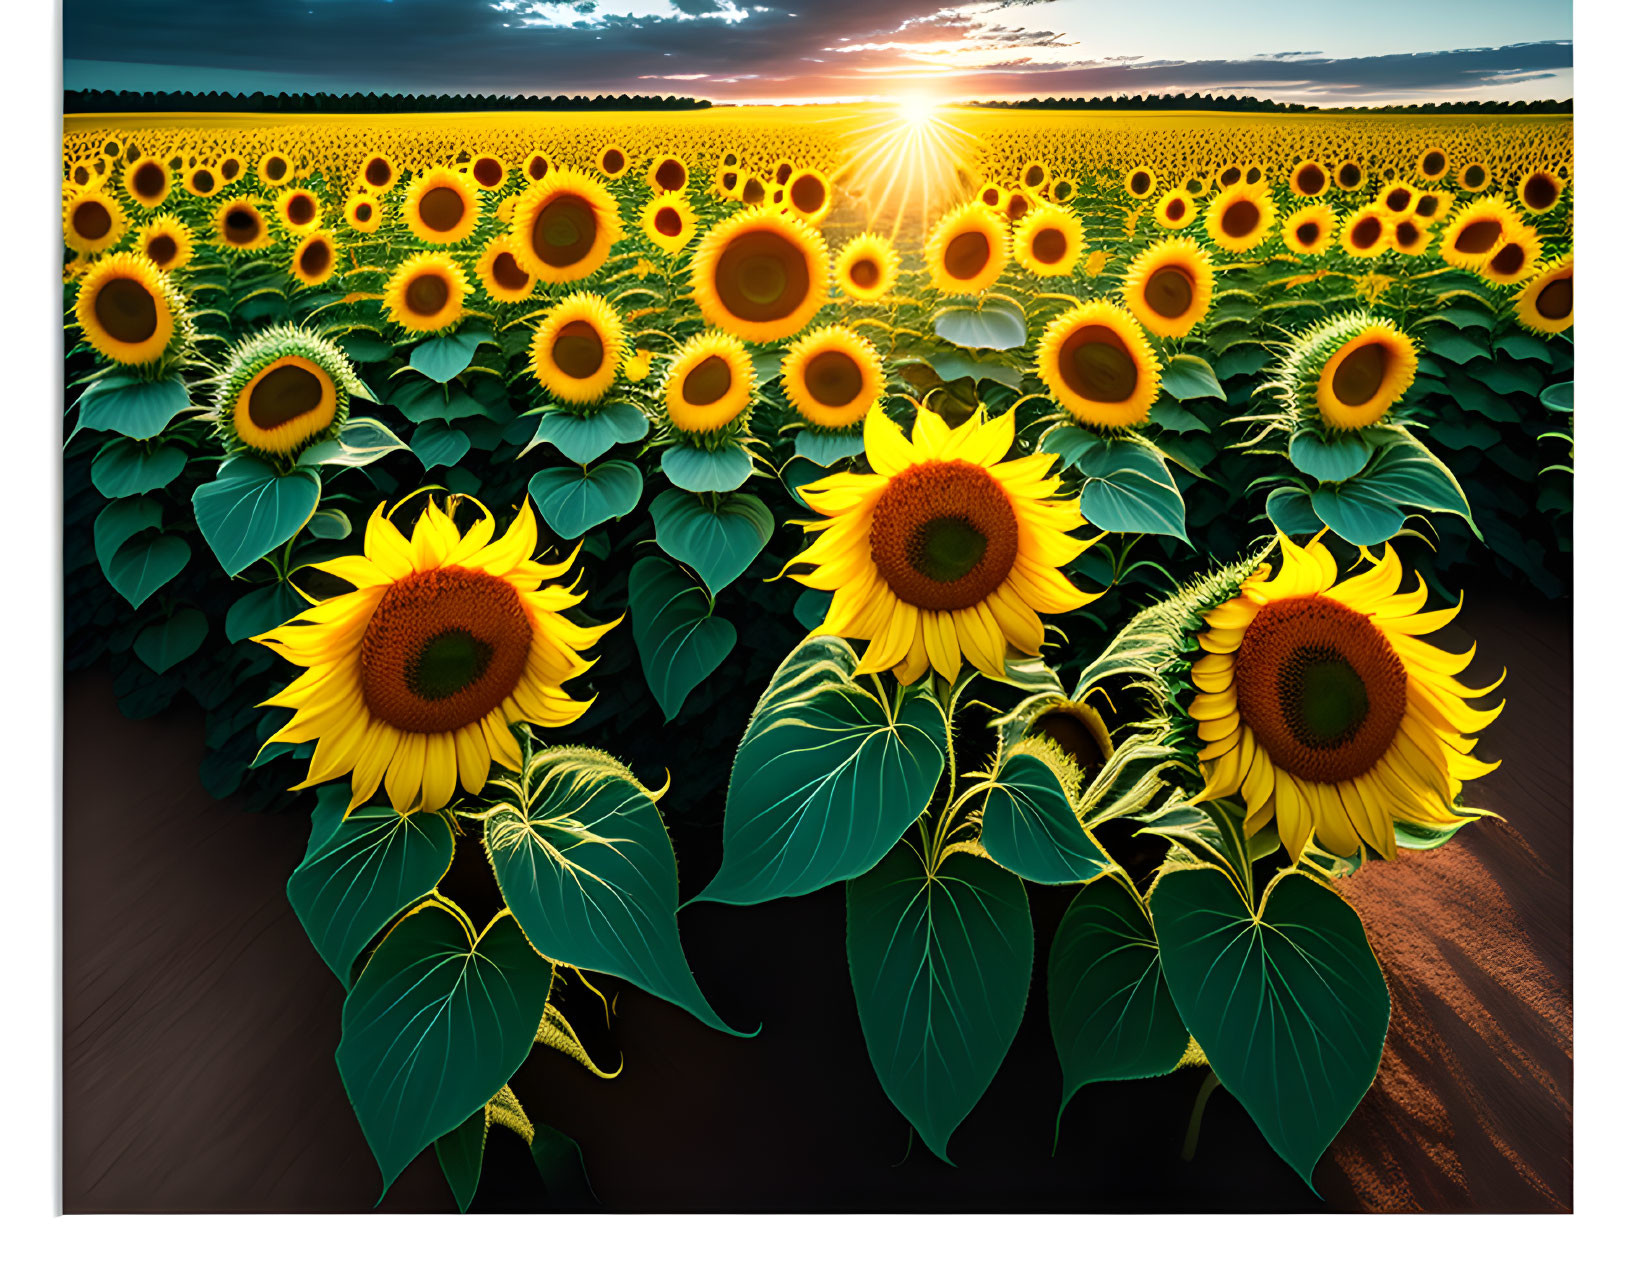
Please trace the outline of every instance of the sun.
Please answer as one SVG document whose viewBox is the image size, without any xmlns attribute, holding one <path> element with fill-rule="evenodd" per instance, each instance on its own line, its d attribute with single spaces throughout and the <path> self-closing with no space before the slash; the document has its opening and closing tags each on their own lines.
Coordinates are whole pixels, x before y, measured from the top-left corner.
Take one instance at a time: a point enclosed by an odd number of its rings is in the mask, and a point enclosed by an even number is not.
<svg viewBox="0 0 1635 1285">
<path fill-rule="evenodd" d="M 840 134 L 844 159 L 831 178 L 838 187 L 855 191 L 868 212 L 868 224 L 889 223 L 894 240 L 905 220 L 921 228 L 958 200 L 968 175 L 967 156 L 974 150 L 975 136 L 945 119 L 944 102 L 923 91 L 906 93 L 893 102 L 884 116 L 878 103 L 858 117 L 858 125 Z"/>
<path fill-rule="evenodd" d="M 930 96 L 923 93 L 910 93 L 897 100 L 897 113 L 905 123 L 913 127 L 924 127 L 930 124 L 934 119 L 938 103 Z"/>
</svg>

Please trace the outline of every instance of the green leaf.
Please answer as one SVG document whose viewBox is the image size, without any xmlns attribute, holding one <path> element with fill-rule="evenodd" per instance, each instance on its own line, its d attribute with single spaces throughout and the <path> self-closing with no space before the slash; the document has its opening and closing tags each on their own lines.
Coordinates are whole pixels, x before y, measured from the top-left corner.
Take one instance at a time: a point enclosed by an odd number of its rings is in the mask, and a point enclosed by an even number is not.
<svg viewBox="0 0 1635 1285">
<path fill-rule="evenodd" d="M 697 899 L 744 905 L 803 894 L 858 875 L 874 866 L 924 811 L 943 770 L 946 727 L 940 708 L 923 686 L 902 690 L 895 710 L 852 678 L 859 661 L 850 647 L 838 638 L 823 636 L 804 640 L 780 665 L 754 711 L 733 763 L 726 805 L 722 868 Z"/>
<path fill-rule="evenodd" d="M 1223 1085 L 1242 1103 L 1275 1150 L 1309 1183 L 1313 1167 L 1371 1085 L 1379 1064 L 1390 1013 L 1390 999 L 1383 976 L 1355 911 L 1323 881 L 1298 869 L 1285 869 L 1272 880 L 1255 911 L 1230 877 L 1216 866 L 1172 867 L 1160 875 L 1149 896 L 1164 973 L 1179 1013 Z"/>
<path fill-rule="evenodd" d="M 552 982 L 553 966 L 532 949 L 511 914 L 502 911 L 474 941 L 466 922 L 438 900 L 427 900 L 397 924 L 376 950 L 345 1001 L 336 1059 L 344 1085 L 383 1175 L 383 1193 L 420 1150 L 469 1119 L 508 1081 L 530 1052 Z"/>
<path fill-rule="evenodd" d="M 832 591 L 822 591 L 808 588 L 802 590 L 795 603 L 793 612 L 800 625 L 809 631 L 817 629 L 826 616 L 833 597 Z"/>
<path fill-rule="evenodd" d="M 1203 397 L 1212 397 L 1225 401 L 1226 397 L 1213 368 L 1203 358 L 1190 354 L 1178 354 L 1171 358 L 1162 375 L 1161 384 L 1163 389 L 1180 402 Z"/>
<path fill-rule="evenodd" d="M 428 420 L 419 424 L 412 435 L 408 445 L 426 469 L 457 464 L 471 448 L 470 437 L 463 431 L 439 420 Z"/>
<path fill-rule="evenodd" d="M 988 1089 L 1020 1026 L 1032 972 L 1033 932 L 1026 892 L 1019 879 L 990 862 L 966 853 L 947 854 L 932 876 L 907 845 L 898 845 L 878 866 L 847 884 L 847 957 L 865 1041 L 881 1086 L 931 1150 L 946 1163 L 948 1139 Z"/>
<path fill-rule="evenodd" d="M 1088 478 L 1080 498 L 1080 511 L 1090 523 L 1108 532 L 1167 534 L 1190 544 L 1185 525 L 1185 503 L 1175 485 L 1163 456 L 1142 438 L 1099 439 L 1079 453 L 1074 465 Z"/>
<path fill-rule="evenodd" d="M 1486 347 L 1475 342 L 1459 330 L 1451 327 L 1438 327 L 1427 333 L 1424 343 L 1427 350 L 1437 356 L 1462 365 L 1476 358 L 1490 356 Z"/>
<path fill-rule="evenodd" d="M 457 383 L 438 383 L 415 375 L 399 381 L 389 400 L 412 422 L 418 424 L 434 418 L 448 422 L 458 419 L 487 415 L 486 408 Z"/>
<path fill-rule="evenodd" d="M 92 463 L 91 478 L 98 491 L 110 498 L 132 497 L 163 488 L 180 475 L 187 463 L 187 452 L 173 444 L 162 444 L 150 450 L 127 438 L 121 437 L 110 441 L 99 450 Z"/>
<path fill-rule="evenodd" d="M 1207 424 L 1182 406 L 1171 396 L 1164 394 L 1154 404 L 1151 415 L 1152 421 L 1167 431 L 1185 434 L 1192 432 L 1208 432 L 1209 428 Z"/>
<path fill-rule="evenodd" d="M 1330 439 L 1315 431 L 1297 430 L 1289 440 L 1289 458 L 1295 467 L 1320 482 L 1340 482 L 1352 477 L 1366 466 L 1373 454 L 1374 443 L 1366 434 L 1350 433 Z"/>
<path fill-rule="evenodd" d="M 444 383 L 461 373 L 469 366 L 476 350 L 488 337 L 480 331 L 435 336 L 418 344 L 410 354 L 409 365 L 435 382 Z"/>
<path fill-rule="evenodd" d="M 661 466 L 667 478 L 676 486 L 691 492 L 732 492 L 749 478 L 753 468 L 753 459 L 742 445 L 731 443 L 716 450 L 709 450 L 683 445 L 675 445 L 666 449 L 661 458 Z"/>
<path fill-rule="evenodd" d="M 1404 432 L 1380 450 L 1369 466 L 1356 476 L 1337 485 L 1319 487 L 1312 495 L 1313 512 L 1342 538 L 1360 546 L 1380 543 L 1394 536 L 1402 525 L 1404 505 L 1436 512 L 1452 513 L 1464 519 L 1476 530 L 1467 501 L 1456 479 L 1440 460 L 1412 436 Z"/>
<path fill-rule="evenodd" d="M 539 425 L 523 453 L 541 443 L 550 443 L 575 464 L 589 465 L 618 445 L 641 441 L 648 434 L 649 422 L 640 409 L 628 403 L 614 403 L 582 416 L 556 407 L 548 408 L 541 417 Z"/>
<path fill-rule="evenodd" d="M 1572 414 L 1574 409 L 1573 380 L 1547 386 L 1539 393 L 1539 400 L 1546 408 L 1555 411 Z"/>
<path fill-rule="evenodd" d="M 605 460 L 591 469 L 564 467 L 547 468 L 536 473 L 529 482 L 529 493 L 551 530 L 562 539 L 575 539 L 603 523 L 630 513 L 639 503 L 643 488 L 643 477 L 637 465 L 625 460 Z"/>
<path fill-rule="evenodd" d="M 156 673 L 162 673 L 194 654 L 202 644 L 208 632 L 207 620 L 202 612 L 190 607 L 180 609 L 167 619 L 146 627 L 135 638 L 133 648 L 140 659 Z"/>
<path fill-rule="evenodd" d="M 1050 766 L 1030 753 L 1022 752 L 1009 755 L 995 776 L 992 789 L 986 794 L 982 815 L 981 842 L 985 851 L 1000 865 L 1024 879 L 1041 884 L 1082 883 L 1106 872 L 1112 864 L 1104 849 L 1083 828 Z"/>
<path fill-rule="evenodd" d="M 106 570 L 108 581 L 134 608 L 142 606 L 153 593 L 180 573 L 190 560 L 191 550 L 185 540 L 175 534 L 160 534 L 144 532 L 124 544 L 114 554 Z"/>
<path fill-rule="evenodd" d="M 225 632 L 229 642 L 236 643 L 268 631 L 284 623 L 311 605 L 286 582 L 279 581 L 253 590 L 234 602 L 226 613 Z"/>
<path fill-rule="evenodd" d="M 237 455 L 224 462 L 215 480 L 197 487 L 192 500 L 199 528 L 227 574 L 236 575 L 298 534 L 316 510 L 322 490 L 315 474 L 303 470 L 281 475 L 268 465 L 250 455 Z"/>
<path fill-rule="evenodd" d="M 803 428 L 796 434 L 794 447 L 796 455 L 806 458 L 824 468 L 829 468 L 843 460 L 855 457 L 864 452 L 864 438 L 861 432 L 852 432 Z"/>
<path fill-rule="evenodd" d="M 669 489 L 656 496 L 649 508 L 655 523 L 657 542 L 663 551 L 696 570 L 714 596 L 742 575 L 769 541 L 775 529 L 775 520 L 765 504 L 753 496 L 732 494 L 722 498 L 718 504 L 709 505 L 692 492 Z"/>
<path fill-rule="evenodd" d="M 336 508 L 325 508 L 317 511 L 306 528 L 309 535 L 316 539 L 325 540 L 338 540 L 347 538 L 352 532 L 351 521 L 344 511 Z"/>
<path fill-rule="evenodd" d="M 1164 979 L 1156 936 L 1147 907 L 1122 871 L 1091 881 L 1070 903 L 1051 946 L 1047 972 L 1051 1031 L 1063 1073 L 1062 1112 L 1079 1089 L 1090 1083 L 1157 1076 L 1174 1069 L 1186 1049 L 1189 1037 Z"/>
<path fill-rule="evenodd" d="M 93 544 L 98 561 L 106 575 L 112 578 L 112 560 L 123 545 L 140 532 L 159 529 L 161 525 L 163 509 L 158 500 L 147 497 L 130 497 L 117 500 L 103 507 L 95 520 L 93 528 Z"/>
<path fill-rule="evenodd" d="M 145 382 L 132 376 L 116 374 L 102 379 L 88 389 L 79 403 L 78 428 L 111 431 L 136 440 L 147 440 L 158 436 L 176 415 L 192 405 L 187 387 L 179 377 Z"/>
<path fill-rule="evenodd" d="M 487 1103 L 455 1129 L 436 1139 L 436 1154 L 460 1213 L 467 1212 L 479 1184 L 489 1124 Z"/>
<path fill-rule="evenodd" d="M 1310 534 L 1319 531 L 1324 524 L 1316 515 L 1309 491 L 1297 486 L 1288 486 L 1275 489 L 1268 495 L 1266 509 L 1267 515 L 1277 528 L 1288 535 Z"/>
<path fill-rule="evenodd" d="M 375 462 L 392 452 L 409 448 L 398 436 L 379 422 L 371 419 L 355 419 L 348 422 L 336 437 L 323 439 L 306 448 L 296 461 L 300 467 L 315 467 L 332 463 L 342 467 L 363 467 Z"/>
<path fill-rule="evenodd" d="M 1541 338 L 1516 330 L 1501 336 L 1494 341 L 1495 349 L 1518 361 L 1538 361 L 1547 363 L 1551 361 L 1551 351 L 1549 345 Z"/>
<path fill-rule="evenodd" d="M 452 864 L 455 842 L 448 822 L 436 813 L 399 814 L 390 808 L 366 807 L 355 811 L 308 851 L 286 883 L 287 898 L 316 950 L 345 986 L 350 982 L 353 965 L 362 949 L 403 910 L 431 893 Z"/>
<path fill-rule="evenodd" d="M 649 688 L 670 722 L 680 711 L 691 691 L 720 666 L 737 642 L 736 630 L 730 621 L 713 616 L 713 606 L 706 592 L 674 565 L 661 558 L 643 558 L 632 568 L 628 585 L 632 623 L 641 664 Z"/>
<path fill-rule="evenodd" d="M 574 1209 L 582 1209 L 597 1204 L 579 1146 L 571 1137 L 549 1125 L 535 1122 L 535 1138 L 530 1151 L 553 1206 Z"/>
<path fill-rule="evenodd" d="M 944 308 L 933 319 L 933 329 L 940 338 L 959 347 L 970 349 L 1007 350 L 1021 347 L 1027 342 L 1027 328 L 1024 316 L 1012 303 L 993 297 L 976 306 L 957 305 Z M 943 378 L 934 360 L 928 360 Z"/>
<path fill-rule="evenodd" d="M 516 796 L 485 813 L 483 839 L 506 903 L 535 949 L 554 961 L 623 978 L 688 1011 L 715 1030 L 738 1034 L 717 1016 L 701 992 L 684 955 L 677 926 L 678 884 L 674 852 L 652 796 L 621 763 L 599 750 L 563 746 L 530 754 L 515 784 L 502 787 Z"/>
<path fill-rule="evenodd" d="M 976 381 L 990 380 L 1020 392 L 1023 377 L 1022 372 L 1001 360 L 984 361 L 976 359 L 963 352 L 929 352 L 920 358 L 934 370 L 939 379 L 950 383 L 962 378 L 970 378 Z"/>
</svg>

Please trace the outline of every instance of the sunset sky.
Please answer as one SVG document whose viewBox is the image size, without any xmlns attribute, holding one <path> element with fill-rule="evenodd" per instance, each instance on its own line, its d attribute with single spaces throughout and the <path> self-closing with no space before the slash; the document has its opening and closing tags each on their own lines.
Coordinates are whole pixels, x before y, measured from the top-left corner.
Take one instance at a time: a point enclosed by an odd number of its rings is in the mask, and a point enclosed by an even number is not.
<svg viewBox="0 0 1635 1285">
<path fill-rule="evenodd" d="M 207 5 L 185 0 L 64 0 L 65 89 L 505 93 L 676 93 L 732 102 L 818 101 L 925 94 L 941 99 L 1023 98 L 1179 91 L 1247 94 L 1324 105 L 1475 99 L 1567 98 L 1572 95 L 1572 8 L 1570 0 L 1372 0 L 1363 6 L 1207 0 L 1001 0 L 943 6 L 923 0 L 504 0 L 233 0 Z"/>
</svg>

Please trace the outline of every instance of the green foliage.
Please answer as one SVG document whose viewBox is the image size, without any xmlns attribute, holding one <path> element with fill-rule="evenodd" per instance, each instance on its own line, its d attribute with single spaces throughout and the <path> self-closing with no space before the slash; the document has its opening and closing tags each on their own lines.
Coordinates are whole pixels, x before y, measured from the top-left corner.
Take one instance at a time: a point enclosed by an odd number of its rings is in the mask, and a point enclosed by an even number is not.
<svg viewBox="0 0 1635 1285">
<path fill-rule="evenodd" d="M 742 574 L 771 538 L 775 528 L 774 517 L 761 500 L 749 495 L 728 495 L 706 500 L 686 491 L 670 490 L 660 493 L 650 505 L 660 549 L 696 570 L 713 597 Z"/>
<path fill-rule="evenodd" d="M 647 683 L 669 722 L 680 713 L 688 695 L 722 664 L 737 642 L 737 632 L 730 621 L 713 616 L 710 596 L 676 567 L 662 558 L 644 558 L 631 569 L 629 593 L 633 631 Z"/>
<path fill-rule="evenodd" d="M 530 479 L 528 491 L 549 528 L 564 539 L 575 539 L 613 519 L 630 513 L 640 502 L 643 486 L 642 474 L 636 465 L 626 460 L 610 459 L 589 468 L 558 467 L 541 470 Z"/>
<path fill-rule="evenodd" d="M 589 465 L 619 445 L 642 441 L 649 431 L 649 421 L 639 408 L 627 403 L 613 403 L 583 415 L 555 407 L 546 408 L 527 448 L 548 442 L 575 464 Z"/>
<path fill-rule="evenodd" d="M 1024 750 L 1007 756 L 995 775 L 983 806 L 981 840 L 984 850 L 1004 868 L 1029 881 L 1044 884 L 1078 883 L 1093 879 L 1112 868 L 1111 858 L 1084 828 L 1051 765 Z"/>
<path fill-rule="evenodd" d="M 933 317 L 933 328 L 938 337 L 961 348 L 976 350 L 1008 350 L 1022 347 L 1028 340 L 1027 324 L 1021 310 L 1008 300 L 992 297 L 975 306 L 954 305 L 943 308 Z"/>
<path fill-rule="evenodd" d="M 130 374 L 114 373 L 104 377 L 86 391 L 79 404 L 78 428 L 113 432 L 138 441 L 150 440 L 161 434 L 177 415 L 191 406 L 190 393 L 180 377 L 172 377 L 149 381 Z"/>
<path fill-rule="evenodd" d="M 228 576 L 236 575 L 295 537 L 316 511 L 322 490 L 316 473 L 304 470 L 280 474 L 268 464 L 246 454 L 227 458 L 214 481 L 202 485 L 193 493 L 193 509 L 201 533 Z"/>
</svg>

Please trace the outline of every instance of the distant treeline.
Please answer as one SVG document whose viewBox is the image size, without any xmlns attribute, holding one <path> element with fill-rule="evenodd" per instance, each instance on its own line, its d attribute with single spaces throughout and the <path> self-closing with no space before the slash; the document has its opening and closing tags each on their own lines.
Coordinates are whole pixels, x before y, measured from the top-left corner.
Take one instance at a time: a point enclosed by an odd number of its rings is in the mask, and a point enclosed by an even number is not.
<svg viewBox="0 0 1635 1285">
<path fill-rule="evenodd" d="M 1107 96 L 1088 98 L 1049 98 L 1011 102 L 997 101 L 978 102 L 972 105 L 990 108 L 1051 110 L 1099 110 L 1220 111 L 1296 113 L 1327 111 L 1367 112 L 1377 114 L 1572 114 L 1573 100 L 1549 100 L 1499 103 L 1482 101 L 1332 108 L 1280 102 L 1248 96 L 1219 96 L 1194 92 L 1190 94 Z"/>
<path fill-rule="evenodd" d="M 530 95 L 441 95 L 299 93 L 149 92 L 88 90 L 63 91 L 63 114 L 99 114 L 119 112 L 159 113 L 174 112 L 359 114 L 378 113 L 504 111 L 565 111 L 696 110 L 713 105 L 707 100 L 669 95 L 534 96 Z"/>
</svg>

